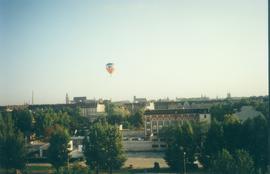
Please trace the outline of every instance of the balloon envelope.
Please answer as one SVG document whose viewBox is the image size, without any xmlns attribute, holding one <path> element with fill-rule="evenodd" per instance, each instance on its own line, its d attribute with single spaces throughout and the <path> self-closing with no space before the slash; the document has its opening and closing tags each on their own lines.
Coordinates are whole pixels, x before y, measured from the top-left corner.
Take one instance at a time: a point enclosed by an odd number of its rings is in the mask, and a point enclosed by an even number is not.
<svg viewBox="0 0 270 174">
<path fill-rule="evenodd" d="M 112 74 L 114 71 L 114 64 L 112 63 L 107 63 L 106 65 L 106 69 L 108 73 Z"/>
</svg>

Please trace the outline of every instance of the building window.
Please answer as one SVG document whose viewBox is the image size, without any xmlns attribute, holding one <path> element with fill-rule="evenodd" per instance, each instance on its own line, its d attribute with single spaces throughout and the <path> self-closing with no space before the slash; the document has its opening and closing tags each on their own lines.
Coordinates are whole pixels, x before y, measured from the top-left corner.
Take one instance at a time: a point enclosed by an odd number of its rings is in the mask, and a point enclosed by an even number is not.
<svg viewBox="0 0 270 174">
<path fill-rule="evenodd" d="M 152 147 L 153 148 L 158 148 L 158 145 L 157 144 L 153 144 Z"/>
<path fill-rule="evenodd" d="M 164 121 L 164 126 L 168 126 L 169 125 L 169 121 L 167 120 Z"/>
<path fill-rule="evenodd" d="M 161 138 L 160 141 L 163 142 L 166 140 L 163 138 Z"/>
</svg>

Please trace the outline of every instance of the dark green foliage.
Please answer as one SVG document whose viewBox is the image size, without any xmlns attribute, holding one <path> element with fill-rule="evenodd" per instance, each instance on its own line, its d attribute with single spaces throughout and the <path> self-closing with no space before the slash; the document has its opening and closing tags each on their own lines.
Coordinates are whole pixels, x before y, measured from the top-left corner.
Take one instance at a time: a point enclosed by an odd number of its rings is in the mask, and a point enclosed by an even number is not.
<svg viewBox="0 0 270 174">
<path fill-rule="evenodd" d="M 2 117 L 0 114 L 0 165 L 2 168 L 9 169 L 23 169 L 25 168 L 26 158 L 26 151 L 23 134 L 19 131 L 15 130 L 13 121 L 10 113 L 5 113 L 5 116 Z"/>
<path fill-rule="evenodd" d="M 70 129 L 70 124 L 71 120 L 70 115 L 67 114 L 67 112 L 63 112 L 61 111 L 57 113 L 55 113 L 54 122 L 54 124 L 56 124 L 60 125 L 68 130 Z"/>
<path fill-rule="evenodd" d="M 254 163 L 251 157 L 247 151 L 243 150 L 237 150 L 232 154 L 227 150 L 226 149 L 222 149 L 212 161 L 212 170 L 211 170 L 213 174 L 254 174 Z"/>
<path fill-rule="evenodd" d="M 227 102 L 225 102 L 225 103 L 212 106 L 210 109 L 210 114 L 211 112 L 212 119 L 216 119 L 218 121 L 223 121 L 225 116 L 225 115 L 229 114 L 233 114 L 234 112 L 234 108 L 232 104 L 233 103 Z"/>
<path fill-rule="evenodd" d="M 57 127 L 52 134 L 49 140 L 50 145 L 48 149 L 48 157 L 49 161 L 56 169 L 58 172 L 60 167 L 65 165 L 67 163 L 68 157 L 68 143 L 70 138 L 68 132 L 65 128 L 59 127 Z"/>
<path fill-rule="evenodd" d="M 253 160 L 247 151 L 243 150 L 236 150 L 234 155 L 235 163 L 235 174 L 253 174 L 254 172 L 254 164 Z"/>
<path fill-rule="evenodd" d="M 43 137 L 45 136 L 45 132 L 46 128 L 47 128 L 51 127 L 54 123 L 54 114 L 53 110 L 49 109 L 50 110 L 36 110 L 34 115 L 35 123 L 34 130 L 38 138 L 39 137 Z"/>
<path fill-rule="evenodd" d="M 222 149 L 218 154 L 216 158 L 212 161 L 212 170 L 213 174 L 233 174 L 235 171 L 235 165 L 233 157 L 228 150 L 224 149 Z"/>
<path fill-rule="evenodd" d="M 136 112 L 129 117 L 129 123 L 133 126 L 137 128 L 141 128 L 143 125 L 143 112 L 144 111 L 140 110 Z"/>
<path fill-rule="evenodd" d="M 165 152 L 165 159 L 167 163 L 170 167 L 172 169 L 175 171 L 183 171 L 184 167 L 183 165 L 184 163 L 184 155 L 185 157 L 186 163 L 192 164 L 194 160 L 195 156 L 196 148 L 197 147 L 195 138 L 192 126 L 189 122 L 184 122 L 184 124 L 182 125 L 177 125 L 170 127 L 165 127 L 161 130 L 160 135 L 161 138 L 165 139 L 165 143 L 166 142 L 168 147 Z M 184 154 L 185 151 L 185 156 Z"/>
<path fill-rule="evenodd" d="M 228 150 L 231 154 L 237 149 L 243 149 L 249 153 L 254 162 L 254 166 L 256 170 L 260 169 L 264 172 L 266 171 L 267 159 L 267 121 L 264 117 L 260 116 L 256 117 L 252 119 L 249 119 L 242 123 L 233 115 L 226 115 L 223 122 L 218 122 L 213 120 L 210 128 L 207 134 L 206 140 L 204 144 L 203 152 L 200 160 L 206 168 L 209 167 L 211 161 L 215 159 L 219 151 L 224 148 Z"/>
<path fill-rule="evenodd" d="M 84 147 L 83 151 L 86 158 L 87 164 L 91 168 L 95 169 L 98 174 L 99 169 L 109 169 L 110 173 L 113 169 L 119 169 L 123 164 L 125 160 L 125 158 L 123 154 L 124 152 L 123 151 L 121 139 L 121 135 L 117 127 L 109 125 L 110 124 L 104 123 L 96 123 L 90 127 L 88 135 L 85 137 L 84 142 Z"/>
<path fill-rule="evenodd" d="M 223 122 L 224 138 L 224 147 L 231 152 L 232 152 L 236 149 L 238 149 L 242 147 L 242 138 L 241 133 L 242 125 L 241 125 L 239 120 L 236 116 L 232 115 L 226 115 Z"/>
<path fill-rule="evenodd" d="M 124 119 L 125 118 L 120 115 L 112 114 L 114 115 L 109 115 L 107 118 L 108 122 L 113 125 L 118 124 L 122 124 L 124 120 Z"/>
<path fill-rule="evenodd" d="M 42 137 L 49 138 L 48 136 L 48 132 L 50 128 L 57 124 L 58 125 L 60 125 L 68 130 L 71 130 L 74 132 L 73 128 L 75 130 L 77 125 L 79 128 L 79 124 L 75 125 L 79 119 L 73 118 L 66 112 L 62 111 L 55 112 L 54 110 L 50 109 L 39 109 L 34 112 L 34 118 L 35 122 L 34 126 L 34 130 L 37 136 L 38 137 Z M 71 129 L 71 125 L 73 126 L 72 129 Z"/>
<path fill-rule="evenodd" d="M 260 168 L 264 171 L 266 170 L 267 160 L 267 136 L 268 136 L 267 132 L 268 126 L 267 121 L 264 117 L 258 116 L 260 117 L 255 117 L 254 119 L 250 119 L 246 120 L 243 124 L 243 128 L 242 135 L 241 139 L 243 143 L 243 148 L 247 150 L 249 152 L 253 159 L 255 164 L 256 169 Z"/>
<path fill-rule="evenodd" d="M 160 166 L 158 162 L 154 162 L 153 172 L 154 171 L 155 172 L 159 172 L 160 168 Z"/>
<path fill-rule="evenodd" d="M 224 132 L 222 124 L 217 122 L 218 121 L 213 120 L 211 124 L 210 128 L 207 134 L 205 143 L 204 144 L 203 154 L 201 158 L 202 158 L 201 161 L 206 168 L 208 168 L 209 167 L 211 158 L 212 158 L 223 148 L 224 148 L 225 141 L 224 138 Z"/>
<path fill-rule="evenodd" d="M 33 114 L 27 109 L 21 109 L 19 110 L 14 110 L 12 113 L 13 118 L 15 123 L 15 127 L 18 129 L 29 139 L 30 134 L 31 136 L 33 125 Z"/>
<path fill-rule="evenodd" d="M 128 118 L 130 115 L 129 111 L 124 108 L 123 106 L 119 106 L 114 104 L 107 104 L 107 109 L 106 107 L 107 114 L 108 112 L 107 119 L 108 123 L 113 125 L 118 124 L 118 125 L 123 124 L 124 121 L 128 120 Z"/>
</svg>

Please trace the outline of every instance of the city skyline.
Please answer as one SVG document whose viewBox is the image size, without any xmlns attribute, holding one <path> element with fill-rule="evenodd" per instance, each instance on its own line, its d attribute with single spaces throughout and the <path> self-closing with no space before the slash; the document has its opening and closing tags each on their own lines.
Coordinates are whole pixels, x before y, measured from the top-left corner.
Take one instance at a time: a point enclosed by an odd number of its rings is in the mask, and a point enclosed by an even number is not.
<svg viewBox="0 0 270 174">
<path fill-rule="evenodd" d="M 117 100 L 132 100 L 133 96 L 144 97 L 148 99 L 199 97 L 203 94 L 211 98 L 224 98 L 229 91 L 235 97 L 254 96 L 263 96 L 268 94 L 267 39 L 267 0 L 255 1 L 219 1 L 207 0 L 203 2 L 179 1 L 79 1 L 16 1 L 0 1 L 0 76 L 1 80 L 0 105 L 22 104 L 31 101 L 33 90 L 35 104 L 43 104 L 64 103 L 66 92 L 71 97 L 79 96 Z M 105 65 L 112 61 L 115 65 L 115 73 L 108 75 Z"/>
</svg>

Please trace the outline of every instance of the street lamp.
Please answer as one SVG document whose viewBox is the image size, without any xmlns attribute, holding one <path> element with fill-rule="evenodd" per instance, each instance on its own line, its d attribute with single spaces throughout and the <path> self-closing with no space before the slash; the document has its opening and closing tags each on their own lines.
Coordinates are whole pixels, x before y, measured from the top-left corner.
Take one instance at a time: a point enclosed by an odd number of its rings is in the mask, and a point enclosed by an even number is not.
<svg viewBox="0 0 270 174">
<path fill-rule="evenodd" d="M 184 174 L 186 174 L 186 163 L 185 158 L 186 152 L 184 151 L 184 147 L 182 146 L 180 146 L 180 150 L 183 151 L 183 164 L 184 170 Z"/>
<path fill-rule="evenodd" d="M 184 174 L 186 174 L 186 165 L 185 158 L 186 152 L 183 152 L 183 154 L 184 160 L 183 158 L 184 166 Z"/>
</svg>

